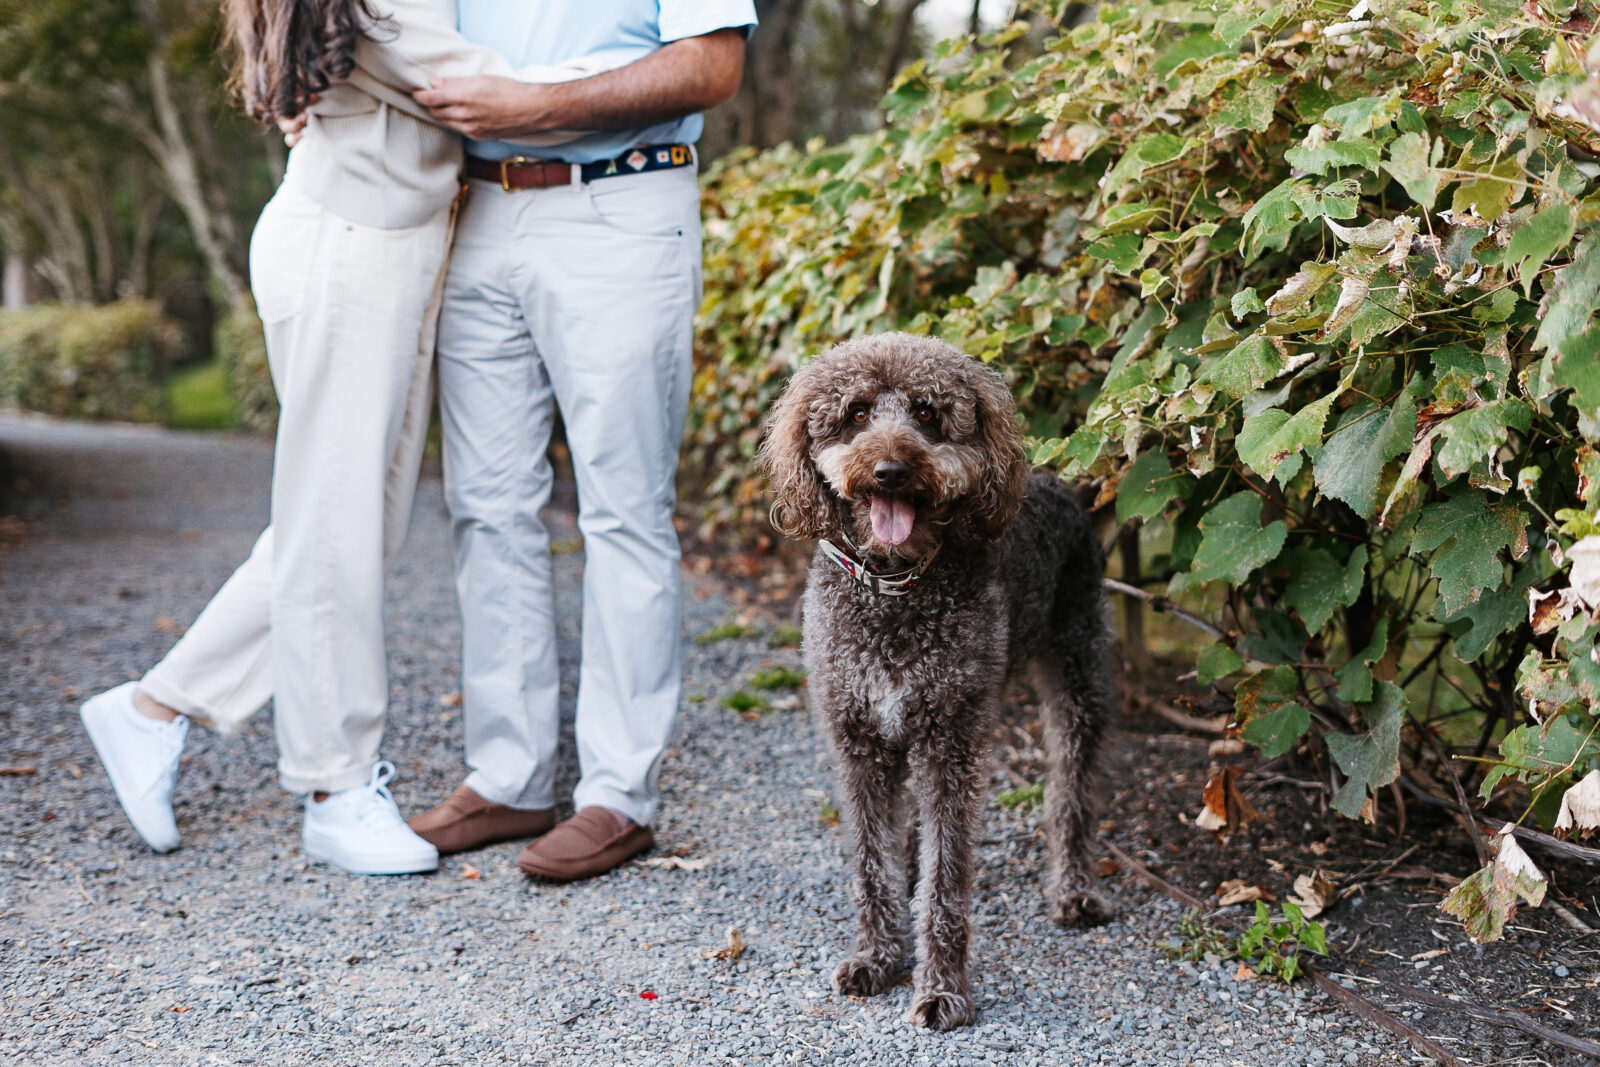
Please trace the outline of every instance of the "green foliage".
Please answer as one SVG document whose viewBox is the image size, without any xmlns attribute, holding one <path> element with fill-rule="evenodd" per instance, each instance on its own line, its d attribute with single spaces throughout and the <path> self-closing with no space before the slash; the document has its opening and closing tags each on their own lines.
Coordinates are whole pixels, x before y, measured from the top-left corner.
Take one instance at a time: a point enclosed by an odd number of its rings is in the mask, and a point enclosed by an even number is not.
<svg viewBox="0 0 1600 1067">
<path fill-rule="evenodd" d="M 733 156 L 706 180 L 707 270 L 689 456 L 711 498 L 711 523 L 761 521 L 767 506 L 753 460 L 764 412 L 798 361 L 846 337 L 891 327 L 936 335 L 1003 370 L 1015 389 L 1035 462 L 1102 485 L 1119 519 L 1167 529 L 1167 595 L 1221 594 L 1246 632 L 1200 664 L 1207 679 L 1243 678 L 1235 693 L 1245 738 L 1272 753 L 1325 744 L 1345 777 L 1334 804 L 1350 816 L 1401 770 L 1402 732 L 1442 712 L 1518 716 L 1543 738 L 1551 713 L 1579 717 L 1573 760 L 1520 765 L 1515 746 L 1501 749 L 1518 783 L 1554 799 L 1599 752 L 1600 671 L 1590 661 L 1600 627 L 1581 603 L 1535 633 L 1523 597 L 1564 591 L 1574 540 L 1600 532 L 1600 327 L 1590 325 L 1600 300 L 1600 187 L 1587 160 L 1600 152 L 1600 134 L 1561 100 L 1600 90 L 1560 28 L 1516 5 L 1385 0 L 1351 36 L 1327 37 L 1346 6 L 1291 0 L 1243 11 L 1165 0 L 1110 5 L 1034 50 L 1016 29 L 947 44 L 904 71 L 885 100 L 888 128 L 841 144 Z"/>
<path fill-rule="evenodd" d="M 262 326 L 252 303 L 245 302 L 220 318 L 214 330 L 213 347 L 215 356 L 226 369 L 239 423 L 255 432 L 269 434 L 276 429 L 278 406 L 268 361 Z"/>
<path fill-rule="evenodd" d="M 772 709 L 765 699 L 760 696 L 742 689 L 730 694 L 722 699 L 723 706 L 732 711 L 744 714 L 762 714 Z"/>
<path fill-rule="evenodd" d="M 167 422 L 169 426 L 185 429 L 232 429 L 239 425 L 227 369 L 217 362 L 212 361 L 175 373 L 166 384 Z"/>
<path fill-rule="evenodd" d="M 720 641 L 740 639 L 757 636 L 762 632 L 760 627 L 730 621 L 711 628 L 697 635 L 694 640 L 697 645 L 709 645 Z"/>
<path fill-rule="evenodd" d="M 1286 901 L 1282 903 L 1283 921 L 1274 923 L 1264 902 L 1257 900 L 1254 921 L 1238 938 L 1233 948 L 1237 957 L 1254 968 L 1258 975 L 1278 978 L 1285 982 L 1293 982 L 1302 972 L 1299 952 L 1303 949 L 1318 955 L 1326 955 L 1326 935 L 1322 925 L 1306 919 L 1300 907 L 1292 902 Z"/>
<path fill-rule="evenodd" d="M 803 637 L 803 633 L 800 627 L 786 623 L 775 626 L 768 636 L 767 643 L 769 648 L 799 647 Z"/>
<path fill-rule="evenodd" d="M 127 300 L 107 305 L 46 305 L 0 312 L 0 407 L 15 407 L 57 416 L 132 421 L 160 421 L 164 415 L 164 399 L 159 383 L 181 347 L 180 331 L 154 303 Z"/>
<path fill-rule="evenodd" d="M 1035 784 L 1001 793 L 997 799 L 1000 806 L 1006 810 L 1028 812 L 1034 810 L 1042 805 L 1044 787 L 1042 783 Z"/>
<path fill-rule="evenodd" d="M 806 675 L 803 670 L 785 667 L 775 667 L 757 672 L 751 679 L 751 686 L 762 691 L 787 690 L 796 689 L 805 684 Z"/>
<path fill-rule="evenodd" d="M 1300 907 L 1291 902 L 1284 902 L 1282 922 L 1273 922 L 1266 904 L 1257 900 L 1253 922 L 1236 938 L 1229 938 L 1216 926 L 1193 909 L 1187 910 L 1179 920 L 1179 940 L 1166 949 L 1173 957 L 1198 962 L 1209 956 L 1219 959 L 1236 959 L 1253 968 L 1258 975 L 1292 982 L 1304 972 L 1300 958 L 1301 949 L 1317 955 L 1326 955 L 1326 935 L 1322 924 L 1306 919 Z"/>
</svg>

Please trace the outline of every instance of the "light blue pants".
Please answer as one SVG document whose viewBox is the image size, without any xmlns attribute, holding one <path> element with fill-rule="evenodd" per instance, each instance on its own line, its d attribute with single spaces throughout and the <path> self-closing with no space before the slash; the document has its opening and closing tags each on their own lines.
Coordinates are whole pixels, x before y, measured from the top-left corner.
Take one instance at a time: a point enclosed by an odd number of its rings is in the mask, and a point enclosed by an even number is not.
<svg viewBox="0 0 1600 1067">
<path fill-rule="evenodd" d="M 673 522 L 676 465 L 692 376 L 692 319 L 700 297 L 699 196 L 693 167 L 510 193 L 492 183 L 474 182 L 460 222 L 446 285 L 438 348 L 447 500 L 451 512 L 463 633 L 464 722 L 469 786 L 490 801 L 528 809 L 552 806 L 559 694 L 550 538 L 539 513 L 551 496 L 552 473 L 546 452 L 559 406 L 576 474 L 585 559 L 577 734 L 581 772 L 574 804 L 608 806 L 649 825 L 658 801 L 659 763 L 676 713 L 681 690 L 680 553 Z"/>
</svg>

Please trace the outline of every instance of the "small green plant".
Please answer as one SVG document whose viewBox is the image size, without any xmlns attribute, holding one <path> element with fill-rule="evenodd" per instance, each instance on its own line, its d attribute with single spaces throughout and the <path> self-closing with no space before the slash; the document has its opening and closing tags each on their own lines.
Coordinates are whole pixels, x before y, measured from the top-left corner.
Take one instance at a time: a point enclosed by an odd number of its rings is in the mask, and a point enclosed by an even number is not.
<svg viewBox="0 0 1600 1067">
<path fill-rule="evenodd" d="M 689 703 L 697 705 L 705 703 L 707 699 L 707 695 L 702 692 L 695 692 L 688 695 L 686 699 Z"/>
<path fill-rule="evenodd" d="M 840 811 L 825 798 L 818 798 L 818 819 L 823 826 L 831 828 L 840 825 Z"/>
<path fill-rule="evenodd" d="M 760 714 L 771 710 L 770 705 L 761 697 L 746 690 L 741 689 L 723 698 L 722 704 L 730 710 L 743 714 L 748 713 Z"/>
<path fill-rule="evenodd" d="M 1236 941 L 1235 953 L 1239 959 L 1251 965 L 1259 975 L 1278 978 L 1291 983 L 1301 972 L 1299 953 L 1302 948 L 1318 955 L 1326 956 L 1326 938 L 1323 926 L 1305 918 L 1301 908 L 1292 902 L 1285 901 L 1282 905 L 1284 922 L 1272 923 L 1266 903 L 1258 900 L 1256 904 L 1255 920 Z"/>
<path fill-rule="evenodd" d="M 767 643 L 769 648 L 800 647 L 803 635 L 801 628 L 791 624 L 784 623 L 776 626 L 768 636 Z"/>
<path fill-rule="evenodd" d="M 1029 812 L 1041 806 L 1043 801 L 1043 783 L 1036 783 L 1029 786 L 1004 792 L 998 798 L 999 805 L 1006 810 Z"/>
<path fill-rule="evenodd" d="M 756 673 L 751 680 L 751 686 L 762 691 L 789 690 L 796 689 L 805 684 L 806 676 L 804 671 L 786 667 L 775 667 Z"/>
<path fill-rule="evenodd" d="M 702 646 L 725 640 L 738 639 L 757 636 L 762 632 L 760 627 L 754 626 L 749 626 L 736 622 L 726 622 L 701 633 L 695 637 L 696 644 Z"/>
<path fill-rule="evenodd" d="M 1318 955 L 1326 956 L 1326 935 L 1322 925 L 1306 919 L 1301 908 L 1292 902 L 1283 902 L 1283 922 L 1274 923 L 1265 902 L 1257 901 L 1254 922 L 1236 938 L 1229 938 L 1195 909 L 1187 910 L 1179 920 L 1179 940 L 1164 947 L 1168 954 L 1177 959 L 1200 961 L 1209 956 L 1225 959 L 1236 959 L 1249 966 L 1259 975 L 1292 982 L 1303 972 L 1299 954 L 1302 949 Z"/>
<path fill-rule="evenodd" d="M 1179 921 L 1179 940 L 1163 947 L 1174 958 L 1191 961 L 1203 961 L 1209 954 L 1223 959 L 1234 956 L 1232 943 L 1219 928 L 1202 917 L 1199 911 L 1191 908 L 1184 912 Z"/>
</svg>

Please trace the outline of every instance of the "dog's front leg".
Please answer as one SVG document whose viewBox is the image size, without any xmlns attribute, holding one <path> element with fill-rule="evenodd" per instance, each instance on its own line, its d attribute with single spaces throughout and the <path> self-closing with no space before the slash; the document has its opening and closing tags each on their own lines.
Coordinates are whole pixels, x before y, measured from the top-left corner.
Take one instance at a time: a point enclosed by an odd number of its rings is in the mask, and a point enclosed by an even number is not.
<svg viewBox="0 0 1600 1067">
<path fill-rule="evenodd" d="M 980 727 L 937 738 L 938 743 L 921 745 L 912 753 L 912 774 L 919 815 L 919 877 L 914 908 L 917 921 L 918 962 L 914 974 L 914 993 L 909 1019 L 914 1024 L 942 1031 L 972 1023 L 976 1014 L 969 983 L 970 903 L 978 799 L 983 793 L 984 742 L 987 732 Z M 952 720 L 986 724 L 991 716 L 953 712 Z"/>
<path fill-rule="evenodd" d="M 847 821 L 854 839 L 854 876 L 852 888 L 857 911 L 857 937 L 853 953 L 839 964 L 832 979 L 836 992 L 867 997 L 887 991 L 900 975 L 907 946 L 907 914 L 905 876 L 900 854 L 903 836 L 904 784 L 907 764 L 904 750 L 890 750 L 878 741 L 853 746 L 848 740 L 838 745 Z"/>
</svg>

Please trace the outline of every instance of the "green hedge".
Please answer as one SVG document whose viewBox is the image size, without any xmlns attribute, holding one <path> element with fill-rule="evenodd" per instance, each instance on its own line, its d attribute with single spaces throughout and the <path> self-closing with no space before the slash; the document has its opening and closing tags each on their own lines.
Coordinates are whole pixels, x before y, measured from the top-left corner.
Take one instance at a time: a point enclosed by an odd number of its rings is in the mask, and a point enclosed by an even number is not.
<svg viewBox="0 0 1600 1067">
<path fill-rule="evenodd" d="M 1243 737 L 1271 757 L 1296 752 L 1316 761 L 1342 815 L 1367 815 L 1403 770 L 1450 794 L 1447 766 L 1515 816 L 1583 834 L 1597 829 L 1574 784 L 1600 795 L 1600 621 L 1600 325 L 1600 191 L 1600 79 L 1580 50 L 1593 10 L 1491 0 L 1357 3 L 1115 4 L 1039 46 L 1020 24 L 975 43 L 957 39 L 903 73 L 887 98 L 888 129 L 844 144 L 732 157 L 706 179 L 707 277 L 689 457 L 711 495 L 709 523 L 758 522 L 766 509 L 753 457 L 763 413 L 798 360 L 856 333 L 897 327 L 938 335 L 1007 372 L 1029 426 L 1034 461 L 1095 482 L 1121 524 L 1155 526 L 1146 543 L 1171 545 L 1151 566 L 1173 596 L 1204 597 L 1227 635 L 1198 655 L 1199 676 L 1233 698 Z M 1476 938 L 1497 937 L 1519 894 L 1534 900 L 1544 889 L 1510 842 L 1450 900 Z M 1437 760 L 1453 739 L 1488 763 Z"/>
<path fill-rule="evenodd" d="M 219 319 L 214 331 L 213 343 L 214 355 L 226 369 L 239 421 L 244 427 L 259 433 L 270 434 L 276 429 L 278 404 L 271 378 L 262 326 L 252 303 L 247 302 Z"/>
<path fill-rule="evenodd" d="M 163 394 L 158 382 L 179 353 L 181 330 L 151 302 L 127 300 L 108 305 L 48 305 L 0 311 L 0 407 L 14 407 L 58 416 L 157 422 L 163 417 Z"/>
</svg>

